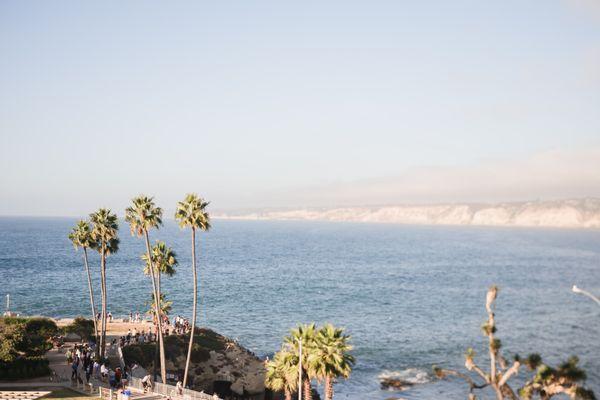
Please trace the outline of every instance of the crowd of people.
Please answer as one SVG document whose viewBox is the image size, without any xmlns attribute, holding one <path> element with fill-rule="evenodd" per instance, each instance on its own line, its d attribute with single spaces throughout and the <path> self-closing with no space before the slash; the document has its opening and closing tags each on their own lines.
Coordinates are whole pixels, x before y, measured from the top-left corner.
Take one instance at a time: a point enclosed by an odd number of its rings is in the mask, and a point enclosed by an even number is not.
<svg viewBox="0 0 600 400">
<path fill-rule="evenodd" d="M 130 312 L 127 320 L 125 317 L 124 321 L 132 323 L 142 323 L 144 320 L 141 316 L 139 312 Z M 108 324 L 113 322 L 113 315 L 109 310 L 106 315 L 107 320 Z M 96 317 L 97 321 L 101 321 L 101 312 L 97 312 Z"/>
<path fill-rule="evenodd" d="M 95 359 L 95 354 L 92 347 L 87 344 L 82 345 L 77 345 L 71 350 L 70 348 L 66 353 L 66 358 L 67 362 L 71 367 L 71 379 L 82 382 L 81 376 L 85 376 L 86 383 L 89 383 L 91 375 L 94 373 L 94 366 L 98 372 L 99 365 Z"/>
<path fill-rule="evenodd" d="M 173 322 L 167 315 L 161 315 L 161 324 L 163 335 L 167 336 L 171 334 L 178 335 L 183 335 L 189 333 L 191 329 L 191 325 L 188 319 L 184 318 L 179 315 L 173 318 Z M 157 329 L 156 319 L 154 316 L 153 321 L 155 327 L 155 331 L 158 332 Z"/>
<path fill-rule="evenodd" d="M 174 318 L 173 327 L 173 333 L 175 334 L 182 335 L 187 334 L 189 333 L 191 329 L 191 325 L 188 319 L 182 317 L 178 315 Z"/>
<path fill-rule="evenodd" d="M 113 372 L 106 363 L 101 363 L 96 359 L 93 347 L 87 344 L 75 345 L 73 349 L 68 349 L 65 355 L 67 362 L 71 367 L 71 380 L 83 383 L 83 376 L 85 379 L 85 383 L 89 384 L 92 377 L 103 382 L 108 383 L 111 387 L 116 389 L 124 387 L 129 376 L 127 366 L 123 370 L 118 366 Z"/>
<path fill-rule="evenodd" d="M 139 344 L 153 342 L 156 340 L 156 335 L 149 331 L 147 332 L 143 329 L 140 333 L 135 327 L 133 330 L 129 329 L 126 335 L 120 337 L 118 343 L 121 348 L 127 345 L 134 344 Z M 117 345 L 117 339 L 113 339 L 112 345 Z"/>
</svg>

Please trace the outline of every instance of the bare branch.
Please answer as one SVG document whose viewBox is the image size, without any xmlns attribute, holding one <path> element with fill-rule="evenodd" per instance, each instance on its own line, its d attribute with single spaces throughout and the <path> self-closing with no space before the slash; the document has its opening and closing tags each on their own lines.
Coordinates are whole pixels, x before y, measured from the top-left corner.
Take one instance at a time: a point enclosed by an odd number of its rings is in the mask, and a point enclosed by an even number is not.
<svg viewBox="0 0 600 400">
<path fill-rule="evenodd" d="M 515 361 L 513 365 L 507 370 L 504 373 L 502 377 L 498 383 L 498 386 L 502 386 L 505 385 L 509 378 L 514 375 L 517 374 L 520 366 L 520 362 L 519 361 Z"/>
</svg>

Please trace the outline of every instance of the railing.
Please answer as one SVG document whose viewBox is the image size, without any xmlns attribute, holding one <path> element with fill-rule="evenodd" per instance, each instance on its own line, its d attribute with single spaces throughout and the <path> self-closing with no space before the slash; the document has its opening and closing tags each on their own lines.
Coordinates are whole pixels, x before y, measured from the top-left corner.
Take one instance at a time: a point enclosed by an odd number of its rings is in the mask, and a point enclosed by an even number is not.
<svg viewBox="0 0 600 400">
<path fill-rule="evenodd" d="M 113 400 L 117 398 L 117 392 L 112 389 L 109 389 L 101 387 L 99 389 L 99 398 L 105 400 Z"/>
<path fill-rule="evenodd" d="M 195 391 L 188 389 L 182 389 L 181 394 L 178 394 L 177 388 L 172 385 L 163 384 L 158 382 L 152 384 L 152 393 L 167 396 L 174 400 L 222 400 L 217 396 Z M 141 379 L 132 377 L 128 382 L 128 386 L 137 390 L 144 391 L 141 381 Z"/>
</svg>

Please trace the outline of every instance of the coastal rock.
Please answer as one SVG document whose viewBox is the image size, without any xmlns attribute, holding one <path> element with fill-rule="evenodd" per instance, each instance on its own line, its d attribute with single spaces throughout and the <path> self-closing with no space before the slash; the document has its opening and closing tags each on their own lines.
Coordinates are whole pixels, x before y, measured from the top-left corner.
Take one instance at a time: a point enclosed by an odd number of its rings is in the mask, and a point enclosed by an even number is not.
<svg viewBox="0 0 600 400">
<path fill-rule="evenodd" d="M 403 391 L 415 385 L 410 382 L 401 379 L 395 378 L 381 378 L 380 381 L 381 388 L 384 390 L 396 390 Z"/>
<path fill-rule="evenodd" d="M 427 372 L 418 368 L 409 368 L 402 370 L 394 371 L 384 370 L 378 377 L 382 390 L 394 390 L 401 391 L 406 390 L 415 385 L 429 382 L 430 378 Z"/>
<path fill-rule="evenodd" d="M 232 393 L 221 393 L 225 395 L 240 395 L 247 394 L 256 395 L 264 393 L 265 389 L 264 385 L 265 373 L 264 361 L 236 342 L 209 329 L 197 329 L 196 331 L 190 366 L 190 377 L 193 377 L 193 389 L 210 393 L 219 390 Z M 166 336 L 165 341 L 166 365 L 168 374 L 183 375 L 184 371 L 189 337 L 185 336 Z M 136 362 L 148 371 L 153 370 L 154 354 L 154 344 L 149 344 L 126 346 L 123 352 L 127 363 Z"/>
</svg>

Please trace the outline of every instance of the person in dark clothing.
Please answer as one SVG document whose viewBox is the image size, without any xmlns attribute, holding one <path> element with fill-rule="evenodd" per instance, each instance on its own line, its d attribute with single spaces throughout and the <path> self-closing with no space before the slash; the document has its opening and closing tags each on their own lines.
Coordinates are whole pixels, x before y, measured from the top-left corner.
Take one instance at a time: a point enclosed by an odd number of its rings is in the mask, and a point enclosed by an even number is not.
<svg viewBox="0 0 600 400">
<path fill-rule="evenodd" d="M 120 367 L 117 367 L 115 371 L 114 379 L 115 381 L 115 387 L 118 388 L 121 386 L 122 372 Z"/>
<path fill-rule="evenodd" d="M 73 362 L 71 365 L 72 370 L 72 374 L 71 379 L 77 379 L 78 377 L 78 376 L 79 359 L 76 357 L 75 357 Z"/>
</svg>

